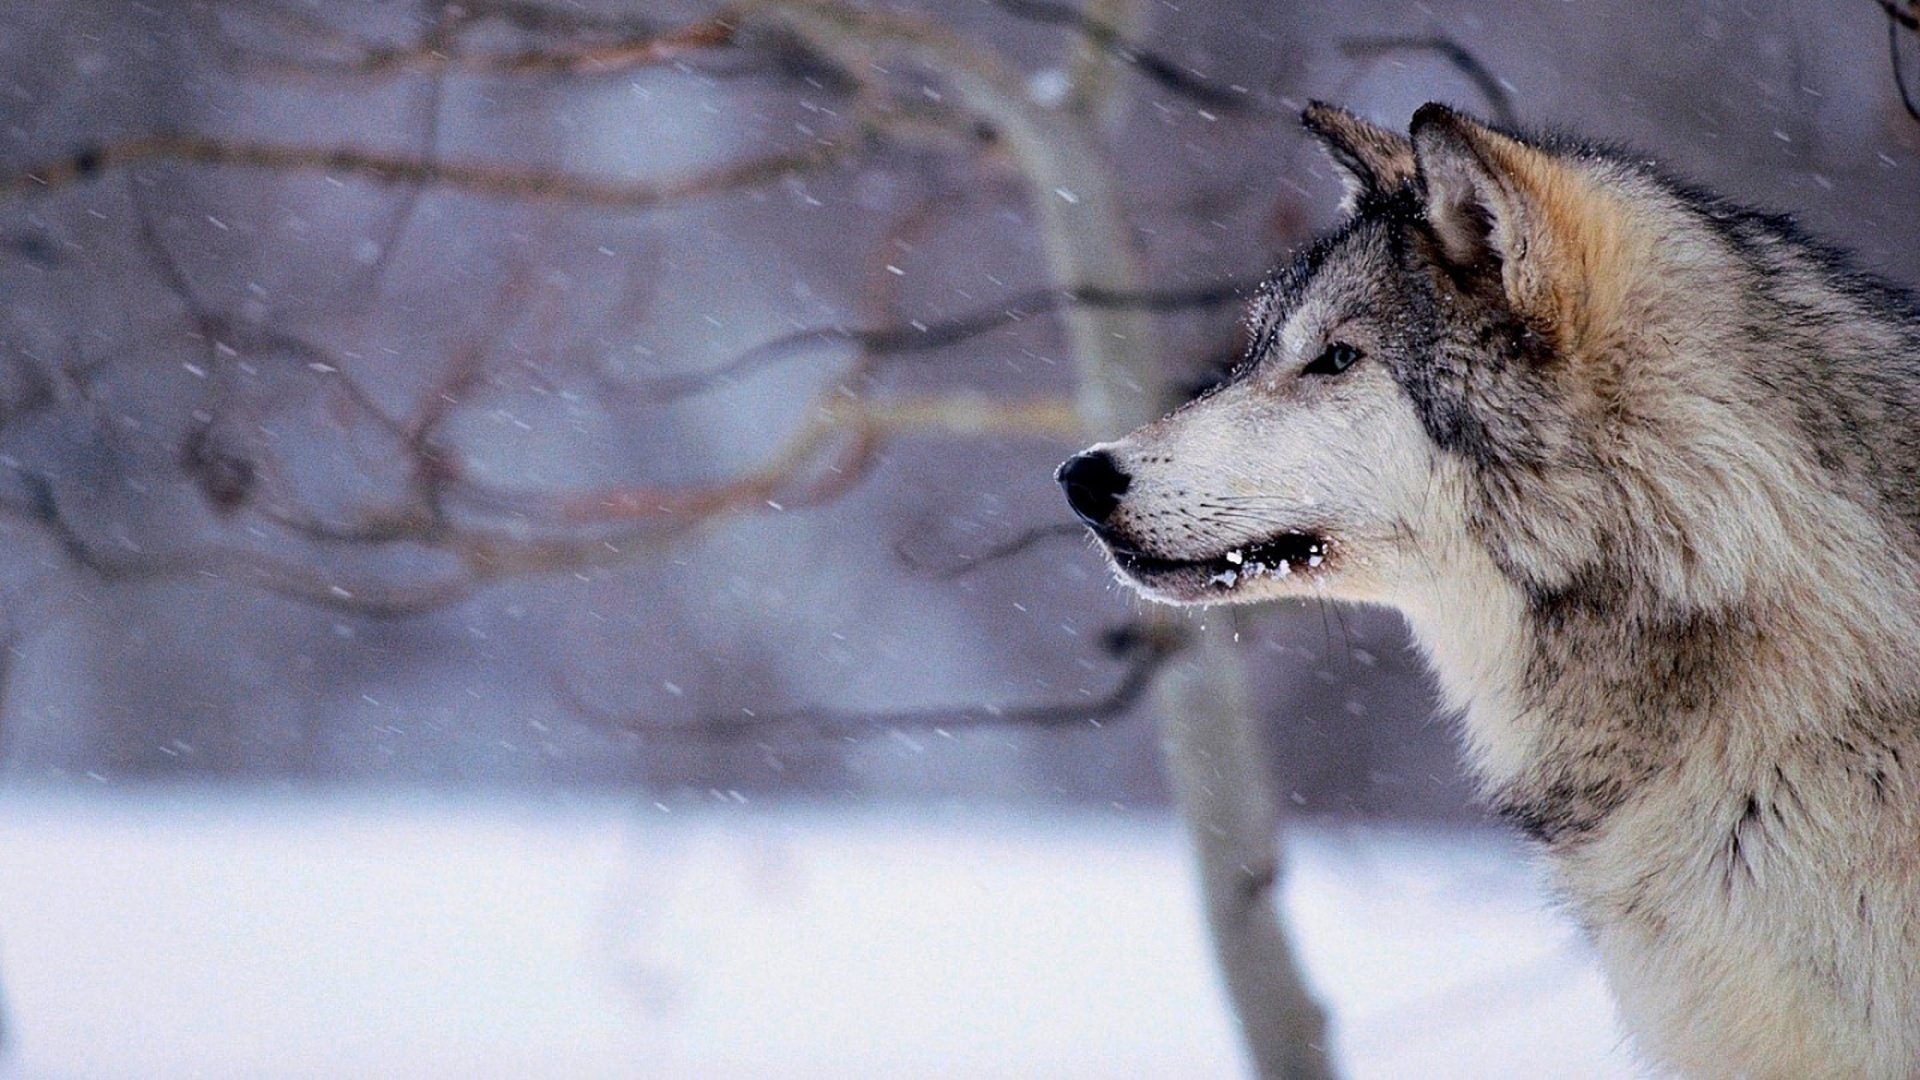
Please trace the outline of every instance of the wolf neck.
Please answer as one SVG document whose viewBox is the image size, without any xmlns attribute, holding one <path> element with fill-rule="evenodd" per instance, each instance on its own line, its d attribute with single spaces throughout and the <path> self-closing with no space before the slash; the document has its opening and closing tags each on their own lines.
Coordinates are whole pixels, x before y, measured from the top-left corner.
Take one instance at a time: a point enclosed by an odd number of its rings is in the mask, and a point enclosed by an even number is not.
<svg viewBox="0 0 1920 1080">
<path fill-rule="evenodd" d="M 1537 753 L 1539 724 L 1525 722 L 1525 672 L 1533 649 L 1523 592 L 1512 587 L 1485 558 L 1453 564 L 1454 573 L 1429 579 L 1429 586 L 1399 605 L 1415 639 L 1434 670 L 1446 709 L 1462 718 L 1469 763 L 1487 788 L 1496 790 L 1525 772 Z"/>
<path fill-rule="evenodd" d="M 1725 776 L 1730 799 L 1751 776 L 1771 770 L 1776 751 L 1814 735 L 1835 735 L 1861 711 L 1898 709 L 1915 691 L 1904 683 L 1913 665 L 1902 644 L 1920 640 L 1912 566 L 1879 528 L 1854 533 L 1824 553 L 1831 562 L 1765 581 L 1710 607 L 1678 608 L 1649 599 L 1572 586 L 1562 595 L 1544 598 L 1516 583 L 1484 551 L 1466 543 L 1450 554 L 1446 570 L 1400 606 L 1434 668 L 1448 704 L 1459 713 L 1471 761 L 1494 807 L 1537 838 L 1552 843 L 1589 836 L 1638 791 L 1696 759 L 1712 758 L 1708 774 Z"/>
</svg>

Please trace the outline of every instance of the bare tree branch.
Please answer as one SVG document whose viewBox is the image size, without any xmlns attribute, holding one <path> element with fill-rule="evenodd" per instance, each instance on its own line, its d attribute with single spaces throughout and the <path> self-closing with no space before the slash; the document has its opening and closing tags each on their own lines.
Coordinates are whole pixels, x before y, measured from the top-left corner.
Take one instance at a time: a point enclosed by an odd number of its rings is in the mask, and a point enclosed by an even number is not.
<svg viewBox="0 0 1920 1080">
<path fill-rule="evenodd" d="M 465 598 L 478 581 L 461 575 L 428 582 L 388 583 L 357 583 L 351 589 L 332 577 L 305 565 L 249 551 L 218 546 L 166 552 L 102 548 L 87 542 L 60 509 L 50 483 L 38 474 L 18 474 L 29 493 L 29 505 L 0 507 L 45 527 L 71 562 L 106 582 L 140 583 L 176 580 L 228 581 L 259 588 L 306 603 L 372 617 L 410 616 L 444 608 Z"/>
<path fill-rule="evenodd" d="M 998 305 L 946 319 L 862 330 L 843 327 L 815 327 L 798 330 L 755 346 L 712 369 L 637 380 L 626 384 L 624 389 L 655 401 L 671 401 L 710 390 L 723 383 L 824 347 L 850 345 L 882 357 L 925 353 L 948 348 L 992 331 L 1018 324 L 1033 316 L 1075 306 L 1098 309 L 1157 312 L 1226 305 L 1244 301 L 1254 283 L 1230 281 L 1181 289 L 1127 293 L 1099 287 L 1035 290 L 1017 295 Z"/>
<path fill-rule="evenodd" d="M 365 267 L 360 277 L 363 287 L 373 287 L 384 279 L 402 240 L 411 226 L 428 185 L 417 184 L 407 187 L 386 223 L 369 237 L 375 246 L 374 257 Z M 432 162 L 438 158 L 442 108 L 445 100 L 446 80 L 442 74 L 436 73 L 418 89 L 418 108 L 420 115 L 420 129 L 417 139 L 421 161 Z"/>
<path fill-rule="evenodd" d="M 591 74 L 597 71 L 667 61 L 685 53 L 728 43 L 732 30 L 722 15 L 663 32 L 632 16 L 601 16 L 579 8 L 511 0 L 484 0 L 439 6 L 430 28 L 416 41 L 407 45 L 375 45 L 352 36 L 313 13 L 275 4 L 224 0 L 207 12 L 213 38 L 227 43 L 223 55 L 235 68 L 249 72 L 368 76 L 413 75 L 463 69 L 502 74 Z M 222 13 L 269 24 L 307 46 L 298 56 L 266 55 L 239 45 L 218 30 Z M 462 53 L 461 37 L 492 22 L 522 35 L 565 40 L 565 45 L 549 48 Z"/>
<path fill-rule="evenodd" d="M 434 445 L 434 435 L 484 372 L 480 342 L 458 352 L 413 417 L 390 416 L 323 350 L 297 337 L 226 317 L 206 305 L 143 211 L 138 235 L 158 278 L 176 295 L 209 350 L 209 375 L 224 388 L 230 359 L 245 351 L 285 353 L 305 366 L 333 372 L 327 379 L 359 411 L 401 441 L 413 458 L 413 499 L 346 523 L 324 521 L 294 505 L 253 502 L 260 464 L 226 451 L 207 438 L 209 425 L 230 406 L 216 401 L 182 444 L 182 464 L 218 511 L 229 514 L 251 503 L 257 516 L 310 543 L 343 548 L 416 548 L 452 556 L 458 568 L 423 583 L 345 578 L 303 564 L 217 543 L 161 552 L 97 547 L 61 512 L 49 482 L 28 476 L 32 499 L 23 516 L 47 528 L 74 563 L 108 581 L 219 578 L 259 587 L 300 601 L 381 618 L 417 614 L 458 603 L 484 584 L 511 576 L 568 571 L 625 560 L 654 549 L 722 514 L 746 510 L 799 508 L 831 499 L 864 476 L 878 442 L 889 436 L 936 433 L 1064 436 L 1076 426 L 1072 404 L 1062 401 L 995 402 L 970 394 L 868 401 L 825 391 L 805 424 L 765 466 L 729 480 L 690 487 L 614 489 L 583 493 L 507 492 L 482 488 L 463 477 Z M 510 532 L 454 522 L 445 502 L 452 495 L 525 521 Z M 506 318 L 515 305 L 495 304 L 495 319 Z M 481 330 L 480 341 L 497 336 L 498 326 Z"/>
<path fill-rule="evenodd" d="M 19 173 L 7 187 L 14 194 L 28 194 L 54 190 L 143 161 L 161 161 L 270 170 L 348 175 L 378 185 L 428 185 L 477 195 L 638 211 L 679 200 L 760 186 L 833 165 L 871 150 L 874 140 L 857 130 L 796 149 L 723 165 L 708 171 L 665 182 L 616 181 L 550 170 L 438 161 L 347 147 L 307 147 L 246 142 L 195 135 L 163 135 L 98 145 Z"/>
<path fill-rule="evenodd" d="M 767 467 L 716 485 L 674 488 L 629 488 L 572 495 L 542 493 L 520 497 L 522 504 L 543 514 L 532 526 L 558 532 L 528 535 L 526 528 L 502 529 L 451 523 L 442 513 L 404 512 L 342 527 L 267 509 L 261 515 L 310 542 L 352 548 L 409 547 L 451 556 L 456 566 L 427 581 L 395 581 L 344 575 L 248 549 L 214 543 L 158 552 L 90 543 L 61 510 L 50 482 L 35 473 L 18 474 L 29 493 L 28 505 L 0 507 L 47 529 L 72 563 L 107 581 L 224 580 L 270 591 L 304 603 L 376 617 L 403 617 L 433 612 L 465 600 L 480 587 L 509 578 L 568 572 L 628 561 L 654 551 L 723 514 L 749 510 L 796 509 L 833 499 L 864 476 L 882 436 L 946 431 L 961 434 L 1032 434 L 1059 437 L 1072 430 L 1075 415 L 1070 403 L 1044 401 L 1007 405 L 966 396 L 868 404 L 807 426 Z M 618 533 L 580 530 L 605 525 L 625 525 Z"/>
<path fill-rule="evenodd" d="M 437 34 L 418 45 L 401 47 L 364 47 L 357 56 L 335 62 L 281 62 L 265 65 L 254 59 L 248 66 L 300 73 L 376 77 L 410 76 L 457 72 L 507 77 L 546 76 L 588 76 L 618 74 L 636 68 L 673 62 L 685 56 L 733 44 L 737 27 L 724 14 L 661 33 L 637 37 L 625 36 L 604 42 L 559 48 L 531 48 L 509 51 L 464 52 L 450 51 L 452 33 Z"/>
<path fill-rule="evenodd" d="M 1087 533 L 1086 527 L 1076 522 L 1061 522 L 1032 527 L 1007 540 L 975 553 L 964 554 L 942 567 L 922 561 L 911 553 L 902 542 L 895 545 L 895 555 L 910 571 L 933 580 L 944 581 L 956 580 L 1005 560 L 1016 557 L 1048 541 L 1067 539 L 1083 540 Z"/>
<path fill-rule="evenodd" d="M 1914 121 L 1920 122 L 1920 108 L 1907 82 L 1900 46 L 1900 34 L 1903 29 L 1911 35 L 1920 36 L 1920 2 L 1911 3 L 1912 11 L 1904 11 L 1890 0 L 1878 0 L 1888 20 L 1888 43 L 1890 67 L 1903 108 Z"/>
<path fill-rule="evenodd" d="M 1510 128 L 1519 124 L 1510 89 L 1476 55 L 1452 38 L 1442 35 L 1424 37 L 1412 36 L 1355 37 L 1342 40 L 1339 46 L 1345 55 L 1358 59 L 1370 59 L 1399 52 L 1427 52 L 1436 54 L 1469 79 L 1481 93 L 1494 120 Z"/>
<path fill-rule="evenodd" d="M 994 5 L 1015 16 L 1030 21 L 1071 28 L 1093 46 L 1129 66 L 1154 83 L 1210 111 L 1224 115 L 1276 118 L 1282 115 L 1255 100 L 1244 87 L 1226 85 L 1191 70 L 1161 54 L 1126 39 L 1113 25 L 1089 17 L 1076 7 L 1053 0 L 992 0 Z"/>
<path fill-rule="evenodd" d="M 556 4 L 546 0 L 467 0 L 461 6 L 472 23 L 488 20 L 496 20 L 523 32 L 559 35 L 597 35 L 605 37 L 623 37 L 645 32 L 646 26 L 633 16 L 624 14 L 604 14 L 578 3 Z"/>
<path fill-rule="evenodd" d="M 1105 694 L 1085 700 L 1004 706 L 975 705 L 876 712 L 826 709 L 800 709 L 761 714 L 746 710 L 738 715 L 711 715 L 688 721 L 662 721 L 634 715 L 613 713 L 592 704 L 565 680 L 555 679 L 555 692 L 570 710 L 601 725 L 639 734 L 654 742 L 708 744 L 747 743 L 777 739 L 858 739 L 908 729 L 932 730 L 944 733 L 979 727 L 1024 727 L 1056 730 L 1078 726 L 1095 726 L 1128 716 L 1153 684 L 1164 665 L 1186 645 L 1183 638 L 1156 626 L 1135 625 L 1116 628 L 1103 635 L 1104 652 L 1126 665 L 1121 677 Z"/>
<path fill-rule="evenodd" d="M 386 529 L 339 530 L 330 534 L 318 525 L 302 533 L 307 541 L 359 548 L 403 545 L 443 554 L 455 561 L 452 569 L 395 580 L 334 572 L 301 562 L 216 542 L 160 551 L 95 544 L 82 535 L 60 506 L 49 481 L 36 473 L 19 473 L 29 497 L 25 506 L 0 503 L 0 510 L 44 527 L 73 564 L 110 583 L 143 583 L 184 580 L 221 581 L 257 588 L 306 604 L 374 618 L 412 617 L 441 610 L 466 600 L 484 586 L 514 578 L 571 572 L 628 561 L 653 551 L 701 522 L 691 517 L 615 534 L 528 536 L 519 531 L 460 526 L 403 517 L 387 523 Z"/>
</svg>

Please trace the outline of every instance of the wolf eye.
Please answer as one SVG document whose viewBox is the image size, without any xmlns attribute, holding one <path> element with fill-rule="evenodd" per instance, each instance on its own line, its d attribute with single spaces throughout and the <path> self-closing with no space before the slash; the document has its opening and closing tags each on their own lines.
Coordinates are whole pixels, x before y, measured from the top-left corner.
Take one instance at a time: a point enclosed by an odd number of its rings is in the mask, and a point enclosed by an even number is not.
<svg viewBox="0 0 1920 1080">
<path fill-rule="evenodd" d="M 1362 354 L 1358 348 L 1346 343 L 1330 343 L 1325 347 L 1320 355 L 1301 370 L 1303 374 L 1322 376 L 1338 375 L 1346 370 L 1361 358 Z"/>
</svg>

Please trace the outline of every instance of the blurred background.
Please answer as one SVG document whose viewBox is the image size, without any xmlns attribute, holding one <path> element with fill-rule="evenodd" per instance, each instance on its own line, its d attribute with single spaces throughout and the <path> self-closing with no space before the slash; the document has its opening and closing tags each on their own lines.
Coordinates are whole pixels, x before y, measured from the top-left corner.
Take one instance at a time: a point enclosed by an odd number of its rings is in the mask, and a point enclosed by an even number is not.
<svg viewBox="0 0 1920 1080">
<path fill-rule="evenodd" d="M 1121 312 L 1153 329 L 1160 397 L 1203 389 L 1239 356 L 1243 300 L 1290 250 L 1333 222 L 1340 187 L 1293 118 L 1317 97 L 1399 128 L 1428 99 L 1499 121 L 1621 142 L 1708 188 L 1782 211 L 1900 283 L 1918 282 L 1920 127 L 1901 91 L 1920 77 L 1911 5 L 1824 3 L 1159 3 L 968 0 L 847 7 L 575 0 L 56 2 L 0 11 L 0 751 L 0 982 L 13 1075 L 1240 1075 L 1248 1068 L 1212 977 L 1146 689 L 1180 654 L 1141 644 L 1142 605 L 1115 586 L 1068 516 L 1050 472 L 1092 437 L 1071 319 Z M 1294 847 L 1287 909 L 1351 1075 L 1544 1075 L 1633 1075 L 1579 944 L 1541 900 L 1521 853 L 1485 828 L 1395 614 L 1303 603 L 1253 611 L 1236 632 Z M 1078 169 L 1109 181 L 1145 287 L 1121 293 L 1058 277 L 1046 221 L 1096 195 L 1036 184 L 1031 149 L 994 94 L 1070 133 Z M 1076 932 L 1090 951 L 1036 961 Z"/>
</svg>

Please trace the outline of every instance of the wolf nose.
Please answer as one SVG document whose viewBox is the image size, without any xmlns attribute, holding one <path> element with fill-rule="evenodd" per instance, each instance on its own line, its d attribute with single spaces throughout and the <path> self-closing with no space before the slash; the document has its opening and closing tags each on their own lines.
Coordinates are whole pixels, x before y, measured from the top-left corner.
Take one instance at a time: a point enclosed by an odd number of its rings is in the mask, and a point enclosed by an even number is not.
<svg viewBox="0 0 1920 1080">
<path fill-rule="evenodd" d="M 1056 479 L 1061 486 L 1072 509 L 1086 523 L 1096 526 L 1103 525 L 1111 515 L 1130 484 L 1130 477 L 1121 471 L 1112 455 L 1104 451 L 1095 450 L 1076 455 L 1062 464 L 1056 472 Z"/>
</svg>

